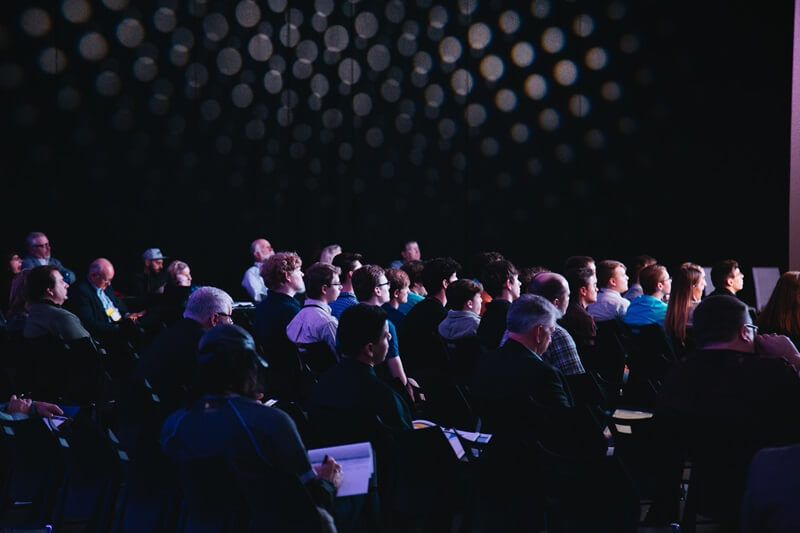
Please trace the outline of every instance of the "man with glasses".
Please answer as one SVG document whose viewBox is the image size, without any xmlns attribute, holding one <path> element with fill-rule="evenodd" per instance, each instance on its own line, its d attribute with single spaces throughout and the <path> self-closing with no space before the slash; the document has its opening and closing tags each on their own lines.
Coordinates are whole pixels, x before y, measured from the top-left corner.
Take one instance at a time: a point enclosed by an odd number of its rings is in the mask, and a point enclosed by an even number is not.
<svg viewBox="0 0 800 533">
<path fill-rule="evenodd" d="M 341 289 L 340 268 L 327 263 L 315 263 L 305 272 L 306 297 L 303 308 L 295 315 L 286 328 L 288 339 L 300 347 L 301 357 L 304 351 L 304 346 L 314 343 L 323 342 L 329 347 L 333 362 L 337 359 L 336 334 L 338 326 L 338 320 L 331 314 L 330 303 L 337 299 Z"/>
<path fill-rule="evenodd" d="M 71 284 L 75 282 L 76 278 L 74 272 L 63 266 L 59 260 L 51 256 L 51 248 L 49 240 L 45 234 L 40 232 L 33 232 L 28 235 L 26 239 L 28 254 L 23 260 L 22 269 L 29 269 L 36 266 L 51 265 L 56 265 L 61 273 L 66 283 Z"/>
<path fill-rule="evenodd" d="M 666 301 L 671 293 L 671 278 L 666 268 L 661 265 L 655 264 L 645 267 L 639 274 L 639 281 L 643 294 L 633 299 L 626 312 L 624 322 L 629 325 L 638 326 L 653 324 L 657 324 L 663 327 L 664 321 L 668 307 Z"/>
</svg>

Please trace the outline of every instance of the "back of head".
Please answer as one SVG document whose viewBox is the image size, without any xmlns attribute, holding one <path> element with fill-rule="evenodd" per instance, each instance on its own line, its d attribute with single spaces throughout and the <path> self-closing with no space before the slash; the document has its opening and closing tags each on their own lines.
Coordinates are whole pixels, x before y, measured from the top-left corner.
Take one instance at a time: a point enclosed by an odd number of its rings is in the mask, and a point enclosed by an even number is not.
<svg viewBox="0 0 800 533">
<path fill-rule="evenodd" d="M 28 278 L 32 270 L 28 269 L 20 272 L 12 278 L 9 291 L 8 312 L 8 318 L 20 313 L 24 313 L 31 302 L 28 295 Z"/>
<path fill-rule="evenodd" d="M 199 341 L 195 379 L 195 385 L 198 392 L 215 394 L 232 393 L 254 398 L 259 388 L 258 375 L 260 358 L 257 353 L 255 343 L 249 333 L 239 326 L 226 324 L 213 327 L 204 334 Z"/>
<path fill-rule="evenodd" d="M 286 275 L 290 273 L 301 266 L 302 262 L 298 254 L 291 252 L 278 252 L 271 256 L 262 264 L 260 273 L 268 289 L 273 290 L 277 290 L 283 285 L 286 280 Z"/>
<path fill-rule="evenodd" d="M 417 260 L 413 261 L 409 261 L 403 264 L 401 268 L 408 276 L 410 281 L 411 287 L 422 282 L 422 274 L 424 270 L 424 264 L 422 261 Z"/>
<path fill-rule="evenodd" d="M 363 257 L 361 253 L 342 252 L 333 257 L 332 264 L 339 267 L 341 270 L 341 274 L 342 278 L 346 277 L 349 273 L 354 271 L 363 261 Z"/>
<path fill-rule="evenodd" d="M 541 296 L 552 302 L 553 300 L 562 298 L 568 290 L 568 286 L 564 277 L 559 274 L 551 272 L 543 272 L 534 276 L 530 281 L 528 285 L 528 293 Z"/>
<path fill-rule="evenodd" d="M 47 296 L 47 289 L 51 289 L 55 288 L 55 280 L 53 277 L 53 272 L 58 271 L 58 267 L 54 265 L 45 265 L 35 267 L 30 270 L 26 282 L 27 300 L 33 303 L 39 301 Z"/>
<path fill-rule="evenodd" d="M 576 268 L 567 271 L 565 277 L 567 280 L 571 293 L 578 294 L 580 288 L 587 287 L 591 280 L 592 276 L 595 276 L 595 272 L 591 269 L 586 267 Z"/>
<path fill-rule="evenodd" d="M 357 299 L 360 301 L 365 301 L 370 299 L 374 293 L 374 289 L 378 286 L 384 273 L 383 267 L 375 265 L 364 265 L 354 272 L 352 278 L 353 289 Z"/>
<path fill-rule="evenodd" d="M 385 274 L 389 283 L 390 294 L 393 296 L 394 292 L 410 286 L 410 279 L 408 275 L 404 270 L 397 268 L 390 268 L 385 270 Z"/>
<path fill-rule="evenodd" d="M 189 268 L 187 263 L 179 260 L 173 260 L 166 269 L 170 277 L 174 281 L 176 281 L 177 275 L 187 268 Z"/>
<path fill-rule="evenodd" d="M 449 279 L 453 274 L 457 274 L 461 269 L 460 264 L 450 257 L 444 258 L 436 258 L 428 261 L 424 264 L 424 268 L 422 278 L 423 285 L 430 295 L 437 294 L 443 287 L 442 282 Z"/>
<path fill-rule="evenodd" d="M 501 294 L 507 281 L 511 281 L 518 272 L 514 265 L 510 261 L 504 260 L 494 261 L 486 265 L 480 274 L 479 278 L 488 294 L 494 298 Z"/>
<path fill-rule="evenodd" d="M 541 296 L 533 294 L 524 294 L 514 301 L 509 308 L 506 318 L 506 323 L 508 331 L 514 333 L 523 334 L 533 327 L 538 325 L 549 326 L 555 323 L 556 320 L 562 316 L 559 310 L 549 301 L 545 298 Z"/>
<path fill-rule="evenodd" d="M 786 271 L 779 279 L 772 293 L 768 302 L 760 314 L 758 320 L 760 328 L 766 333 L 778 333 L 795 337 L 800 337 L 800 271 Z"/>
<path fill-rule="evenodd" d="M 633 282 L 640 282 L 639 277 L 640 273 L 647 267 L 658 262 L 656 259 L 648 255 L 640 255 L 635 257 L 634 257 L 629 268 L 628 274 Z"/>
<path fill-rule="evenodd" d="M 662 280 L 665 273 L 665 267 L 657 264 L 653 264 L 643 268 L 639 275 L 639 281 L 642 287 L 642 290 L 645 295 L 652 295 L 658 291 L 658 283 Z"/>
<path fill-rule="evenodd" d="M 614 275 L 616 269 L 620 267 L 625 268 L 624 264 L 615 260 L 603 260 L 598 263 L 596 272 L 598 287 L 603 288 L 607 287 L 608 283 Z"/>
<path fill-rule="evenodd" d="M 715 288 L 720 289 L 726 287 L 726 280 L 733 275 L 734 270 L 739 267 L 738 262 L 732 259 L 728 259 L 717 262 L 711 269 L 711 280 Z"/>
<path fill-rule="evenodd" d="M 571 256 L 566 259 L 564 267 L 564 272 L 577 268 L 590 268 L 595 263 L 594 259 L 590 256 Z"/>
<path fill-rule="evenodd" d="M 387 313 L 379 307 L 366 304 L 358 304 L 349 307 L 342 313 L 339 323 L 337 336 L 340 352 L 347 357 L 357 357 L 361 352 L 363 347 L 371 342 L 378 342 L 387 319 Z"/>
<path fill-rule="evenodd" d="M 673 337 L 681 341 L 685 341 L 690 308 L 693 303 L 692 293 L 694 287 L 700 280 L 703 273 L 702 268 L 692 263 L 685 263 L 673 275 L 671 290 L 664 326 L 666 331 Z"/>
<path fill-rule="evenodd" d="M 470 260 L 470 276 L 476 278 L 480 278 L 483 271 L 486 266 L 494 262 L 504 260 L 504 256 L 500 253 L 496 251 L 485 251 L 477 254 Z"/>
<path fill-rule="evenodd" d="M 455 310 L 463 310 L 465 306 L 476 294 L 480 294 L 483 289 L 481 285 L 469 279 L 459 279 L 450 284 L 446 289 L 447 304 L 450 309 Z"/>
<path fill-rule="evenodd" d="M 305 273 L 304 277 L 306 289 L 306 293 L 309 298 L 318 299 L 322 296 L 322 290 L 323 286 L 330 286 L 333 280 L 334 276 L 339 275 L 341 271 L 337 266 L 325 263 L 319 262 L 310 266 Z"/>
<path fill-rule="evenodd" d="M 207 322 L 216 313 L 228 313 L 233 301 L 231 297 L 224 291 L 215 287 L 205 286 L 197 289 L 189 296 L 183 316 L 190 319 L 203 323 Z"/>
<path fill-rule="evenodd" d="M 707 297 L 699 303 L 693 315 L 693 334 L 698 346 L 705 346 L 716 343 L 727 342 L 733 340 L 742 326 L 748 322 L 748 310 L 746 304 L 733 296 L 723 295 Z"/>
</svg>

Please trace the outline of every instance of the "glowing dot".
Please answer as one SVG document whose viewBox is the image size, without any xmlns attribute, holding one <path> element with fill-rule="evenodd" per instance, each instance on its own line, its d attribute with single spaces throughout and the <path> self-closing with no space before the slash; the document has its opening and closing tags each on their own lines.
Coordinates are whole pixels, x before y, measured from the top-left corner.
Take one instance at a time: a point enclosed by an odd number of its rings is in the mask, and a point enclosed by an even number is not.
<svg viewBox="0 0 800 533">
<path fill-rule="evenodd" d="M 458 0 L 458 4 L 459 10 L 462 15 L 471 15 L 476 9 L 478 4 L 478 0 Z"/>
<path fill-rule="evenodd" d="M 579 95 L 574 95 L 569 99 L 568 106 L 572 114 L 577 117 L 583 117 L 587 116 L 591 109 L 591 105 L 590 102 L 586 96 L 578 94 Z"/>
<path fill-rule="evenodd" d="M 64 0 L 62 7 L 62 11 L 64 18 L 70 22 L 78 24 L 86 22 L 91 17 L 91 7 L 86 0 Z"/>
<path fill-rule="evenodd" d="M 508 89 L 500 89 L 495 96 L 495 104 L 499 110 L 506 112 L 513 111 L 517 105 L 517 97 L 515 93 Z"/>
<path fill-rule="evenodd" d="M 576 81 L 578 73 L 576 65 L 571 60 L 561 60 L 554 66 L 554 77 L 559 84 L 566 86 L 572 85 Z"/>
<path fill-rule="evenodd" d="M 188 62 L 189 58 L 189 51 L 187 47 L 180 44 L 176 44 L 171 48 L 170 53 L 170 60 L 174 65 L 179 66 L 183 66 Z"/>
<path fill-rule="evenodd" d="M 492 55 L 488 55 L 482 59 L 480 65 L 480 71 L 486 80 L 494 82 L 503 76 L 504 70 L 504 63 L 498 56 Z"/>
<path fill-rule="evenodd" d="M 458 69 L 451 75 L 451 86 L 456 94 L 461 95 L 466 95 L 471 92 L 474 82 L 472 75 L 465 69 Z"/>
<path fill-rule="evenodd" d="M 499 18 L 499 25 L 502 31 L 507 34 L 511 34 L 515 32 L 519 29 L 520 25 L 520 18 L 518 13 L 511 10 L 509 10 L 502 13 Z"/>
<path fill-rule="evenodd" d="M 134 75 L 139 81 L 146 82 L 152 81 L 158 75 L 158 68 L 154 60 L 150 57 L 142 56 L 137 59 L 133 66 Z"/>
<path fill-rule="evenodd" d="M 535 0 L 531 5 L 531 12 L 534 17 L 542 19 L 547 17 L 550 13 L 551 9 L 551 5 L 549 0 Z"/>
<path fill-rule="evenodd" d="M 471 48 L 478 50 L 482 50 L 488 45 L 492 38 L 491 28 L 485 24 L 480 22 L 471 25 L 468 31 L 468 41 Z"/>
<path fill-rule="evenodd" d="M 349 35 L 347 31 L 343 26 L 335 25 L 327 29 L 324 35 L 324 41 L 327 49 L 332 52 L 340 52 L 347 48 L 349 41 Z"/>
<path fill-rule="evenodd" d="M 153 14 L 153 23 L 156 29 L 164 33 L 171 32 L 175 27 L 177 22 L 174 11 L 165 7 L 161 7 Z"/>
<path fill-rule="evenodd" d="M 386 5 L 385 12 L 385 16 L 390 22 L 397 23 L 401 22 L 405 16 L 405 8 L 402 2 L 398 0 L 392 0 Z"/>
<path fill-rule="evenodd" d="M 50 17 L 47 12 L 39 8 L 29 8 L 23 12 L 20 18 L 20 23 L 24 32 L 33 37 L 40 37 L 46 34 L 51 29 L 51 22 Z"/>
<path fill-rule="evenodd" d="M 433 61 L 430 55 L 426 52 L 419 52 L 413 57 L 414 71 L 421 74 L 427 74 L 433 66 Z"/>
<path fill-rule="evenodd" d="M 546 94 L 548 89 L 547 82 L 540 74 L 533 74 L 528 77 L 525 82 L 525 91 L 528 97 L 534 100 L 542 100 Z"/>
<path fill-rule="evenodd" d="M 477 127 L 481 125 L 486 121 L 487 115 L 486 109 L 480 104 L 474 103 L 467 106 L 465 110 L 465 118 L 470 127 Z"/>
<path fill-rule="evenodd" d="M 287 0 L 268 0 L 268 4 L 271 10 L 276 13 L 281 13 L 286 10 L 287 4 Z"/>
<path fill-rule="evenodd" d="M 395 122 L 395 128 L 399 133 L 404 134 L 410 132 L 413 126 L 413 122 L 410 115 L 406 113 L 401 113 L 396 117 Z"/>
<path fill-rule="evenodd" d="M 124 46 L 132 48 L 138 46 L 144 38 L 144 29 L 137 19 L 127 18 L 120 22 L 117 28 L 116 33 L 117 38 Z"/>
<path fill-rule="evenodd" d="M 251 38 L 248 44 L 248 52 L 253 59 L 257 61 L 266 61 L 271 57 L 273 49 L 272 43 L 268 35 L 260 33 Z"/>
<path fill-rule="evenodd" d="M 237 21 L 242 27 L 249 28 L 253 27 L 258 24 L 261 18 L 261 11 L 256 2 L 249 0 L 243 0 L 236 6 L 235 14 Z"/>
<path fill-rule="evenodd" d="M 324 75 L 320 74 L 315 74 L 312 78 L 310 82 L 310 86 L 313 93 L 314 94 L 320 97 L 324 96 L 328 93 L 329 89 L 329 83 L 327 79 Z"/>
<path fill-rule="evenodd" d="M 448 11 L 443 7 L 438 5 L 432 7 L 429 13 L 429 23 L 430 27 L 438 29 L 444 28 L 448 21 Z"/>
<path fill-rule="evenodd" d="M 326 17 L 330 15 L 334 10 L 334 0 L 315 0 L 314 4 L 314 8 L 316 12 Z"/>
<path fill-rule="evenodd" d="M 565 38 L 561 29 L 554 27 L 552 27 L 545 30 L 542 35 L 541 42 L 543 48 L 547 51 L 554 54 L 559 52 L 563 49 L 565 42 Z"/>
<path fill-rule="evenodd" d="M 98 93 L 104 96 L 114 96 L 120 91 L 121 83 L 119 76 L 115 73 L 110 71 L 104 71 L 98 75 L 95 82 L 95 86 Z"/>
<path fill-rule="evenodd" d="M 245 84 L 237 84 L 232 90 L 231 94 L 233 103 L 237 108 L 246 108 L 252 103 L 254 95 L 249 85 Z"/>
<path fill-rule="evenodd" d="M 39 56 L 39 66 L 45 73 L 52 74 L 56 74 L 61 72 L 65 69 L 67 61 L 66 55 L 60 50 L 56 48 L 50 47 L 42 51 Z"/>
<path fill-rule="evenodd" d="M 282 44 L 287 47 L 295 47 L 300 40 L 301 36 L 298 27 L 294 24 L 284 24 L 279 31 L 279 39 Z"/>
<path fill-rule="evenodd" d="M 462 47 L 460 41 L 453 37 L 446 37 L 439 43 L 439 52 L 442 59 L 445 63 L 454 63 L 461 57 L 462 51 Z"/>
<path fill-rule="evenodd" d="M 397 80 L 392 79 L 388 79 L 382 84 L 381 89 L 381 94 L 386 101 L 394 103 L 402 96 L 402 92 L 399 84 Z"/>
<path fill-rule="evenodd" d="M 378 31 L 378 19 L 373 13 L 366 11 L 359 14 L 355 19 L 354 26 L 357 34 L 364 39 L 369 39 L 376 35 Z"/>
<path fill-rule="evenodd" d="M 552 131 L 558 128 L 560 123 L 560 117 L 557 111 L 547 108 L 542 111 L 539 115 L 539 124 L 541 128 L 547 131 Z"/>
<path fill-rule="evenodd" d="M 265 88 L 268 92 L 272 94 L 276 94 L 280 92 L 283 84 L 281 73 L 276 70 L 271 70 L 265 74 L 264 79 L 264 84 Z"/>
<path fill-rule="evenodd" d="M 594 21 L 591 16 L 585 14 L 581 14 L 576 17 L 573 21 L 573 31 L 577 36 L 582 37 L 588 37 L 593 32 L 594 28 Z"/>
<path fill-rule="evenodd" d="M 457 126 L 455 122 L 451 119 L 444 119 L 439 122 L 438 129 L 440 136 L 444 139 L 450 139 L 454 137 L 457 131 Z"/>
<path fill-rule="evenodd" d="M 87 34 L 80 39 L 78 43 L 78 48 L 81 54 L 86 60 L 93 61 L 97 61 L 103 59 L 106 55 L 108 51 L 108 47 L 105 39 L 101 34 L 94 32 Z"/>
<path fill-rule="evenodd" d="M 621 94 L 621 90 L 620 86 L 615 82 L 611 81 L 609 82 L 605 82 L 601 87 L 601 94 L 603 98 L 609 101 L 614 101 L 620 98 Z"/>
<path fill-rule="evenodd" d="M 188 85 L 193 88 L 197 88 L 201 87 L 207 83 L 209 78 L 209 74 L 207 69 L 202 63 L 193 63 L 187 67 L 185 77 Z"/>
<path fill-rule="evenodd" d="M 375 72 L 380 72 L 389 67 L 391 58 L 388 48 L 383 45 L 378 44 L 371 47 L 367 54 L 367 63 Z"/>
<path fill-rule="evenodd" d="M 365 93 L 359 93 L 354 96 L 353 101 L 353 109 L 354 113 L 358 116 L 366 116 L 371 112 L 372 108 L 372 100 L 370 96 Z"/>
<path fill-rule="evenodd" d="M 103 0 L 103 4 L 109 9 L 113 11 L 120 11 L 124 9 L 128 6 L 128 0 Z"/>
<path fill-rule="evenodd" d="M 426 104 L 433 107 L 437 107 L 441 106 L 444 100 L 444 93 L 443 89 L 438 85 L 434 84 L 427 87 L 424 93 Z"/>
<path fill-rule="evenodd" d="M 226 75 L 235 75 L 241 68 L 242 64 L 242 60 L 241 56 L 237 50 L 233 48 L 223 48 L 218 54 L 216 59 L 217 61 L 217 66 L 220 72 Z"/>
<path fill-rule="evenodd" d="M 226 18 L 221 13 L 213 13 L 205 16 L 203 23 L 204 32 L 207 38 L 212 41 L 219 41 L 225 38 L 229 30 L 229 26 Z"/>
<path fill-rule="evenodd" d="M 511 138 L 516 142 L 521 144 L 527 142 L 530 136 L 530 131 L 527 125 L 520 123 L 516 123 L 511 127 L 510 134 Z"/>
<path fill-rule="evenodd" d="M 522 68 L 527 67 L 534 61 L 535 55 L 533 47 L 528 42 L 520 42 L 515 44 L 511 51 L 512 60 L 517 66 Z"/>
<path fill-rule="evenodd" d="M 361 68 L 358 62 L 351 58 L 346 58 L 340 62 L 338 69 L 339 76 L 343 83 L 349 85 L 353 85 L 359 81 L 361 74 Z"/>
</svg>

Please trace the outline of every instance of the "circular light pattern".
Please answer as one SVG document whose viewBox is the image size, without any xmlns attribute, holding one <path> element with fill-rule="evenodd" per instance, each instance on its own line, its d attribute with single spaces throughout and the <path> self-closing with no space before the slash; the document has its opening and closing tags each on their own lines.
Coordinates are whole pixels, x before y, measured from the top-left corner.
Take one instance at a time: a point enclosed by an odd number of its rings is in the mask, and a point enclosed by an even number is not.
<svg viewBox="0 0 800 533">
<path fill-rule="evenodd" d="M 577 36 L 582 37 L 588 37 L 594 30 L 594 21 L 591 16 L 585 14 L 581 14 L 576 17 L 573 21 L 573 31 Z"/>
<path fill-rule="evenodd" d="M 373 13 L 366 11 L 359 14 L 356 18 L 354 24 L 355 30 L 359 37 L 365 39 L 369 39 L 375 36 L 378 31 L 378 19 Z"/>
<path fill-rule="evenodd" d="M 472 75 L 465 69 L 458 69 L 451 75 L 451 86 L 455 93 L 462 96 L 466 95 L 472 91 L 474 83 Z"/>
<path fill-rule="evenodd" d="M 60 108 L 66 111 L 70 111 L 76 109 L 80 104 L 80 93 L 75 89 L 71 87 L 65 87 L 59 91 L 57 98 L 57 102 Z"/>
<path fill-rule="evenodd" d="M 405 9 L 404 5 L 401 1 L 397 0 L 393 0 L 386 4 L 385 11 L 385 16 L 390 22 L 397 23 L 401 22 L 405 16 Z"/>
<path fill-rule="evenodd" d="M 609 101 L 614 101 L 619 99 L 621 95 L 621 88 L 616 82 L 610 81 L 604 83 L 601 87 L 601 94 L 603 98 Z"/>
<path fill-rule="evenodd" d="M 29 8 L 22 13 L 20 17 L 20 24 L 23 31 L 32 37 L 40 37 L 46 34 L 50 29 L 52 24 L 49 14 L 45 11 L 39 8 Z"/>
<path fill-rule="evenodd" d="M 381 94 L 385 100 L 392 103 L 397 102 L 402 95 L 402 92 L 398 81 L 393 79 L 388 79 L 382 84 L 381 89 Z"/>
<path fill-rule="evenodd" d="M 270 58 L 269 63 L 270 68 L 277 71 L 281 73 L 285 72 L 286 68 L 286 62 L 281 55 L 275 55 Z"/>
<path fill-rule="evenodd" d="M 315 74 L 312 78 L 310 84 L 311 89 L 314 95 L 321 97 L 325 96 L 329 90 L 329 83 L 327 79 L 324 75 L 320 74 Z"/>
<path fill-rule="evenodd" d="M 540 112 L 539 117 L 539 124 L 542 129 L 548 131 L 552 131 L 558 128 L 560 123 L 560 117 L 557 111 L 551 108 L 547 108 Z"/>
<path fill-rule="evenodd" d="M 327 18 L 319 13 L 317 12 L 312 15 L 311 22 L 312 28 L 319 33 L 324 32 L 327 27 Z"/>
<path fill-rule="evenodd" d="M 358 62 L 351 58 L 346 58 L 340 62 L 338 69 L 338 74 L 343 83 L 347 85 L 353 85 L 359 81 L 361 74 L 361 68 Z"/>
<path fill-rule="evenodd" d="M 439 52 L 442 60 L 446 63 L 454 63 L 461 57 L 462 51 L 462 47 L 460 41 L 453 37 L 446 37 L 439 43 Z"/>
<path fill-rule="evenodd" d="M 276 13 L 281 13 L 286 10 L 287 4 L 287 0 L 268 0 L 268 4 L 271 10 Z"/>
<path fill-rule="evenodd" d="M 391 57 L 388 48 L 383 45 L 379 44 L 371 47 L 367 54 L 367 62 L 371 69 L 377 72 L 381 72 L 390 66 Z"/>
<path fill-rule="evenodd" d="M 530 134 L 530 130 L 526 124 L 519 123 L 515 123 L 511 128 L 510 133 L 511 138 L 516 142 L 522 144 L 528 141 Z"/>
<path fill-rule="evenodd" d="M 185 77 L 188 85 L 192 88 L 200 88 L 208 82 L 209 74 L 207 69 L 203 64 L 197 63 L 193 63 L 187 67 Z"/>
<path fill-rule="evenodd" d="M 416 34 L 408 32 L 404 32 L 399 38 L 397 44 L 398 52 L 402 55 L 408 57 L 414 54 L 417 50 Z"/>
<path fill-rule="evenodd" d="M 95 87 L 98 93 L 104 96 L 113 96 L 119 93 L 121 86 L 121 82 L 119 76 L 115 73 L 111 71 L 104 71 L 97 76 L 95 83 Z"/>
<path fill-rule="evenodd" d="M 578 72 L 575 64 L 569 60 L 562 60 L 557 62 L 554 68 L 554 77 L 557 82 L 562 85 L 567 86 L 574 84 L 577 79 Z"/>
<path fill-rule="evenodd" d="M 577 94 L 570 97 L 568 104 L 570 111 L 574 116 L 579 117 L 584 117 L 588 115 L 591 109 L 591 104 L 587 97 L 581 94 Z"/>
<path fill-rule="evenodd" d="M 544 31 L 541 38 L 541 46 L 547 51 L 553 54 L 560 52 L 563 48 L 565 43 L 565 39 L 563 31 L 556 27 L 551 27 Z"/>
<path fill-rule="evenodd" d="M 188 62 L 189 58 L 189 50 L 185 45 L 176 44 L 171 48 L 170 53 L 170 60 L 174 65 L 179 66 L 184 66 Z"/>
<path fill-rule="evenodd" d="M 173 32 L 172 40 L 173 44 L 179 44 L 184 46 L 188 49 L 191 49 L 194 45 L 195 40 L 192 31 L 184 27 L 180 27 Z"/>
<path fill-rule="evenodd" d="M 131 18 L 125 18 L 119 24 L 116 31 L 116 36 L 120 43 L 127 47 L 133 48 L 139 46 L 144 38 L 144 29 L 138 20 Z"/>
<path fill-rule="evenodd" d="M 349 35 L 347 31 L 343 26 L 337 25 L 329 27 L 325 32 L 324 37 L 325 46 L 329 52 L 340 52 L 347 48 L 349 41 Z"/>
<path fill-rule="evenodd" d="M 157 30 L 166 33 L 173 31 L 177 23 L 175 14 L 173 10 L 165 7 L 161 7 L 153 14 L 153 23 Z"/>
<path fill-rule="evenodd" d="M 343 117 L 342 113 L 337 109 L 327 109 L 322 115 L 322 123 L 325 128 L 332 129 L 336 129 L 342 125 Z"/>
<path fill-rule="evenodd" d="M 637 52 L 640 46 L 640 42 L 637 36 L 631 34 L 627 34 L 622 37 L 620 41 L 620 48 L 624 53 L 631 54 Z"/>
<path fill-rule="evenodd" d="M 146 82 L 152 81 L 158 75 L 158 68 L 154 60 L 151 57 L 143 56 L 136 60 L 133 66 L 133 71 L 134 75 L 139 81 Z"/>
<path fill-rule="evenodd" d="M 465 110 L 465 118 L 470 127 L 477 127 L 483 124 L 487 118 L 487 113 L 485 108 L 482 104 L 474 103 L 468 105 Z"/>
<path fill-rule="evenodd" d="M 253 59 L 257 61 L 266 61 L 271 57 L 273 50 L 273 45 L 268 35 L 260 33 L 251 38 L 248 44 L 248 52 Z"/>
<path fill-rule="evenodd" d="M 500 89 L 495 96 L 495 104 L 498 109 L 505 112 L 513 111 L 517 105 L 517 97 L 515 93 L 508 89 Z"/>
<path fill-rule="evenodd" d="M 213 13 L 205 16 L 203 23 L 203 27 L 206 38 L 212 41 L 220 41 L 227 36 L 229 29 L 229 25 L 227 20 L 221 13 Z"/>
<path fill-rule="evenodd" d="M 280 72 L 273 69 L 266 73 L 264 77 L 264 85 L 266 90 L 271 94 L 276 94 L 280 92 L 282 88 L 283 84 L 282 76 Z"/>
<path fill-rule="evenodd" d="M 240 26 L 247 28 L 255 27 L 259 22 L 261 18 L 261 11 L 257 4 L 252 0 L 242 0 L 237 6 L 235 12 L 236 19 Z"/>
<path fill-rule="evenodd" d="M 67 62 L 66 55 L 58 48 L 51 47 L 45 49 L 40 53 L 38 63 L 42 71 L 48 74 L 57 74 L 63 71 L 66 67 Z"/>
<path fill-rule="evenodd" d="M 370 96 L 365 93 L 359 93 L 354 96 L 353 101 L 353 109 L 354 113 L 358 116 L 366 116 L 371 112 L 372 108 L 372 100 Z"/>
<path fill-rule="evenodd" d="M 216 100 L 210 99 L 203 102 L 200 108 L 201 114 L 205 120 L 210 122 L 216 120 L 221 114 L 222 110 L 220 104 Z"/>
<path fill-rule="evenodd" d="M 406 134 L 411 131 L 413 126 L 413 122 L 410 115 L 406 113 L 401 113 L 396 117 L 395 122 L 395 127 L 398 132 L 402 134 Z"/>
<path fill-rule="evenodd" d="M 305 62 L 298 60 L 293 64 L 292 69 L 292 73 L 295 78 L 300 79 L 306 79 L 311 76 L 313 72 L 313 68 L 311 63 Z"/>
<path fill-rule="evenodd" d="M 524 68 L 530 66 L 533 62 L 535 57 L 535 53 L 532 45 L 526 42 L 520 42 L 515 44 L 511 51 L 511 60 L 519 67 Z"/>
<path fill-rule="evenodd" d="M 449 139 L 453 138 L 456 134 L 457 130 L 457 126 L 454 120 L 447 118 L 449 119 L 443 119 L 439 121 L 438 128 L 439 134 L 442 139 Z"/>
<path fill-rule="evenodd" d="M 414 67 L 414 72 L 421 74 L 427 74 L 431 69 L 433 65 L 432 57 L 428 53 L 423 51 L 418 53 L 414 55 L 413 61 Z"/>
<path fill-rule="evenodd" d="M 486 137 L 481 143 L 481 153 L 486 157 L 495 157 L 499 152 L 499 144 L 497 140 L 492 137 Z M 506 187 L 510 185 L 510 183 L 507 183 Z M 510 175 L 509 178 L 510 181 Z"/>
<path fill-rule="evenodd" d="M 525 91 L 528 97 L 534 100 L 542 100 L 547 93 L 547 82 L 540 74 L 534 74 L 527 77 L 525 84 Z"/>
<path fill-rule="evenodd" d="M 459 10 L 462 15 L 469 15 L 473 14 L 478 4 L 478 0 L 458 0 L 458 6 Z"/>
<path fill-rule="evenodd" d="M 499 18 L 499 25 L 502 31 L 507 34 L 511 34 L 516 32 L 519 28 L 521 23 L 519 15 L 516 11 L 509 10 L 502 13 Z"/>
<path fill-rule="evenodd" d="M 128 6 L 128 0 L 102 0 L 103 4 L 109 9 L 113 11 L 120 11 L 124 9 Z"/>
<path fill-rule="evenodd" d="M 434 107 L 438 107 L 442 105 L 444 101 L 444 92 L 441 86 L 435 84 L 427 87 L 424 93 L 425 101 L 427 105 Z"/>
<path fill-rule="evenodd" d="M 549 0 L 534 0 L 531 5 L 531 13 L 534 17 L 542 19 L 547 17 L 550 13 L 551 9 L 551 5 Z"/>
<path fill-rule="evenodd" d="M 294 24 L 290 24 L 288 23 L 283 25 L 280 29 L 279 34 L 279 39 L 282 44 L 287 47 L 296 47 L 301 37 L 298 27 Z"/>
<path fill-rule="evenodd" d="M 489 44 L 492 38 L 492 33 L 490 27 L 480 21 L 471 25 L 468 31 L 467 36 L 470 47 L 477 50 L 482 50 Z"/>
<path fill-rule="evenodd" d="M 600 70 L 606 66 L 608 58 L 604 49 L 600 47 L 594 47 L 587 51 L 585 58 L 586 65 L 593 70 Z"/>
<path fill-rule="evenodd" d="M 503 75 L 505 66 L 501 58 L 495 55 L 488 55 L 482 59 L 480 63 L 479 69 L 483 77 L 487 80 L 493 82 L 498 80 Z"/>
<path fill-rule="evenodd" d="M 85 34 L 78 42 L 78 49 L 81 55 L 88 61 L 98 61 L 102 59 L 107 55 L 108 47 L 105 38 L 100 34 L 96 32 Z"/>
<path fill-rule="evenodd" d="M 437 5 L 432 7 L 429 13 L 429 26 L 433 28 L 440 29 L 444 28 L 448 21 L 449 16 L 447 10 L 442 6 Z"/>
<path fill-rule="evenodd" d="M 330 15 L 334 10 L 334 0 L 314 0 L 314 7 L 317 13 L 321 15 L 326 17 Z"/>
<path fill-rule="evenodd" d="M 318 58 L 318 48 L 315 42 L 310 40 L 303 40 L 297 46 L 296 51 L 298 59 L 303 63 L 311 64 Z"/>
<path fill-rule="evenodd" d="M 91 7 L 86 0 L 64 0 L 62 7 L 62 13 L 65 19 L 70 22 L 78 24 L 86 22 L 91 17 Z"/>
<path fill-rule="evenodd" d="M 233 48 L 224 48 L 218 53 L 216 58 L 217 66 L 220 72 L 226 75 L 235 75 L 241 69 L 242 63 L 242 58 L 238 51 Z"/>
</svg>

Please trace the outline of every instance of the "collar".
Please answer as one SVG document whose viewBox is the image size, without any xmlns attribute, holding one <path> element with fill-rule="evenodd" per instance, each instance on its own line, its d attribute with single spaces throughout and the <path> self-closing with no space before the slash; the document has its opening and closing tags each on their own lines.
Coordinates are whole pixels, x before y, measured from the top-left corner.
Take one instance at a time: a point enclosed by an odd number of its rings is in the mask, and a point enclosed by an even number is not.
<svg viewBox="0 0 800 533">
<path fill-rule="evenodd" d="M 313 299 L 307 298 L 304 303 L 303 307 L 315 307 L 319 308 L 328 313 L 332 312 L 331 311 L 329 304 L 320 300 Z"/>
</svg>

